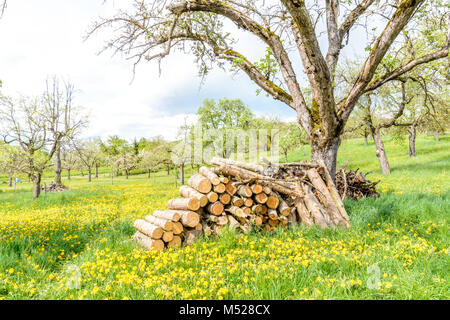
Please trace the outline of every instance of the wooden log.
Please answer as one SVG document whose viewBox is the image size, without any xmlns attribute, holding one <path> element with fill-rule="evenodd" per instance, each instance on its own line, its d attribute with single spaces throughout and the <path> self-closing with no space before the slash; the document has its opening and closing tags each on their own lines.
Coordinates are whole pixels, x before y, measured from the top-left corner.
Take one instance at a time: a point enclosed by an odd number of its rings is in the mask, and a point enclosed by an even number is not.
<svg viewBox="0 0 450 320">
<path fill-rule="evenodd" d="M 220 194 L 225 192 L 226 190 L 226 186 L 222 183 L 220 183 L 218 184 L 213 187 L 213 191 Z"/>
<path fill-rule="evenodd" d="M 231 202 L 233 206 L 235 206 L 240 207 L 244 205 L 244 200 L 241 198 L 237 196 L 233 196 Z"/>
<path fill-rule="evenodd" d="M 211 220 L 209 221 L 213 222 L 218 225 L 226 225 L 228 222 L 228 217 L 227 215 L 223 216 L 222 215 L 220 216 L 211 215 L 207 216 L 208 220 Z"/>
<path fill-rule="evenodd" d="M 320 228 L 325 228 L 332 224 L 332 223 L 324 212 L 324 210 L 317 199 L 312 192 L 310 186 L 302 183 L 302 187 L 305 195 L 303 199 L 307 209 L 310 212 L 315 224 L 318 224 Z"/>
<path fill-rule="evenodd" d="M 271 209 L 277 209 L 280 202 L 279 195 L 278 197 L 275 193 L 271 193 L 273 194 L 269 195 L 267 200 L 265 204 Z"/>
<path fill-rule="evenodd" d="M 205 235 L 207 236 L 211 236 L 213 233 L 213 231 L 210 226 L 208 226 L 204 221 L 202 224 L 202 228 Z"/>
<path fill-rule="evenodd" d="M 174 221 L 173 226 L 172 233 L 173 231 L 174 235 L 178 235 L 182 233 L 184 228 L 183 227 L 182 223 L 180 222 L 175 222 Z"/>
<path fill-rule="evenodd" d="M 232 196 L 236 194 L 237 190 L 237 187 L 232 183 L 234 182 L 230 181 L 226 184 L 226 192 Z"/>
<path fill-rule="evenodd" d="M 262 185 L 258 184 L 254 183 L 256 184 L 251 185 L 251 189 L 254 195 L 255 194 L 261 194 L 259 193 L 263 192 L 263 188 Z"/>
<path fill-rule="evenodd" d="M 212 214 L 217 216 L 221 214 L 224 210 L 224 206 L 223 205 L 220 201 L 215 201 L 217 202 L 211 203 L 206 207 L 208 212 Z"/>
<path fill-rule="evenodd" d="M 232 215 L 228 215 L 228 219 L 230 228 L 233 229 L 239 228 L 240 224 Z"/>
<path fill-rule="evenodd" d="M 288 222 L 290 225 L 294 225 L 297 224 L 297 219 L 296 208 L 294 207 L 290 209 L 292 210 L 291 211 L 289 215 L 287 216 Z"/>
<path fill-rule="evenodd" d="M 267 197 L 266 193 L 261 193 L 254 195 L 254 199 L 257 203 L 262 204 L 266 203 L 268 199 L 268 195 Z"/>
<path fill-rule="evenodd" d="M 334 224 L 339 226 L 348 227 L 350 226 L 348 222 L 341 214 L 339 210 L 336 206 L 334 199 L 331 194 L 325 183 L 317 171 L 318 170 L 314 168 L 307 170 L 308 177 L 313 185 L 319 192 L 319 197 L 322 201 L 321 202 L 324 207 L 327 208 L 327 213 Z"/>
<path fill-rule="evenodd" d="M 229 165 L 233 165 L 241 168 L 259 173 L 262 173 L 264 169 L 263 166 L 257 164 L 251 163 L 242 162 L 224 158 L 214 157 L 215 158 L 211 159 L 211 163 L 218 165 L 224 165 L 222 164 Z"/>
<path fill-rule="evenodd" d="M 307 226 L 311 226 L 314 224 L 313 219 L 311 214 L 306 207 L 302 198 L 299 197 L 295 199 L 295 203 L 296 211 L 298 215 L 299 219 L 298 219 L 300 223 Z"/>
<path fill-rule="evenodd" d="M 268 224 L 267 224 L 263 226 L 262 230 L 266 232 L 272 231 L 271 226 Z"/>
<path fill-rule="evenodd" d="M 269 225 L 273 227 L 277 226 L 279 224 L 279 220 L 278 219 L 274 220 L 275 219 L 269 219 L 268 222 Z"/>
<path fill-rule="evenodd" d="M 291 211 L 291 209 L 288 205 L 284 200 L 280 200 L 280 203 L 278 207 L 278 210 L 282 216 L 286 216 L 290 215 Z"/>
<path fill-rule="evenodd" d="M 199 224 L 200 220 L 200 216 L 198 213 L 191 211 L 179 211 L 180 213 L 180 220 L 183 225 L 189 227 L 194 227 Z"/>
<path fill-rule="evenodd" d="M 240 185 L 237 190 L 237 193 L 241 196 L 245 198 L 248 198 L 252 196 L 252 192 L 250 187 L 247 185 Z"/>
<path fill-rule="evenodd" d="M 220 178 L 220 182 L 226 185 L 229 181 L 228 177 L 220 177 L 219 180 Z"/>
<path fill-rule="evenodd" d="M 268 215 L 271 220 L 276 220 L 278 219 L 278 215 L 277 210 L 273 209 L 269 209 L 268 211 Z"/>
<path fill-rule="evenodd" d="M 271 188 L 267 186 L 263 186 L 263 191 L 266 195 L 270 195 L 272 193 L 272 189 Z"/>
<path fill-rule="evenodd" d="M 220 179 L 219 178 L 215 173 L 205 166 L 203 166 L 199 168 L 199 173 L 208 178 L 212 185 L 215 186 L 219 184 L 220 183 Z"/>
<path fill-rule="evenodd" d="M 251 225 L 247 224 L 243 224 L 245 225 L 240 225 L 241 230 L 246 234 L 250 233 L 252 230 L 252 229 Z"/>
<path fill-rule="evenodd" d="M 176 235 L 174 235 L 172 240 L 168 243 L 167 242 L 167 247 L 169 248 L 173 248 L 180 247 L 182 242 L 182 240 L 180 236 Z"/>
<path fill-rule="evenodd" d="M 329 190 L 334 201 L 335 206 L 337 207 L 342 217 L 349 223 L 349 218 L 344 206 L 344 205 L 332 178 L 328 170 L 323 161 L 322 159 L 320 162 L 323 168 L 327 186 Z"/>
<path fill-rule="evenodd" d="M 207 196 L 209 202 L 216 202 L 218 199 L 219 198 L 217 193 L 216 193 L 212 191 L 208 193 Z"/>
<path fill-rule="evenodd" d="M 152 215 L 147 215 L 144 219 L 146 221 L 162 228 L 166 231 L 171 231 L 173 228 L 173 222 L 170 220 L 165 219 L 156 217 Z"/>
<path fill-rule="evenodd" d="M 180 217 L 181 217 L 178 211 L 176 210 L 157 210 L 153 212 L 153 216 L 169 220 L 176 222 L 179 221 Z"/>
<path fill-rule="evenodd" d="M 287 226 L 289 223 L 289 221 L 287 217 L 285 216 L 281 216 L 280 218 L 279 216 L 279 221 L 282 226 Z"/>
<path fill-rule="evenodd" d="M 173 236 L 174 236 L 172 231 L 164 231 L 162 238 L 162 240 L 166 243 L 170 242 L 173 238 Z"/>
<path fill-rule="evenodd" d="M 258 226 L 261 226 L 263 222 L 262 218 L 259 216 L 254 216 L 250 218 L 250 221 L 254 224 Z"/>
<path fill-rule="evenodd" d="M 163 233 L 163 229 L 160 227 L 150 223 L 142 219 L 137 219 L 134 223 L 134 228 L 144 234 L 153 239 L 159 239 L 162 237 Z"/>
<path fill-rule="evenodd" d="M 268 207 L 265 205 L 261 205 L 261 214 L 263 215 L 267 214 L 268 210 Z"/>
<path fill-rule="evenodd" d="M 195 198 L 199 200 L 201 208 L 207 205 L 208 201 L 208 199 L 205 194 L 199 192 L 193 188 L 185 185 L 184 185 L 180 187 L 179 191 L 181 196 L 185 198 Z"/>
<path fill-rule="evenodd" d="M 201 236 L 202 232 L 203 231 L 197 230 L 191 230 L 184 233 L 184 240 L 187 245 L 188 245 L 192 244 L 195 240 Z"/>
<path fill-rule="evenodd" d="M 251 209 L 252 212 L 257 214 L 261 214 L 263 210 L 262 205 L 260 204 L 254 204 Z"/>
<path fill-rule="evenodd" d="M 184 210 L 195 211 L 199 209 L 200 207 L 200 202 L 198 199 L 194 198 L 175 198 L 177 199 L 172 199 L 168 201 L 168 208 L 172 210 Z"/>
<path fill-rule="evenodd" d="M 231 200 L 231 196 L 227 193 L 223 193 L 219 196 L 219 200 L 222 204 L 226 205 L 229 204 Z"/>
<path fill-rule="evenodd" d="M 212 188 L 212 185 L 208 178 L 207 178 L 200 174 L 193 174 L 188 181 L 188 185 L 200 192 L 206 194 L 210 192 Z"/>
<path fill-rule="evenodd" d="M 235 216 L 241 218 L 245 218 L 246 216 L 246 215 L 243 210 L 240 207 L 232 206 L 226 210 L 231 213 Z"/>
<path fill-rule="evenodd" d="M 203 226 L 200 222 L 193 228 L 198 231 L 202 231 L 203 230 Z"/>
<path fill-rule="evenodd" d="M 251 214 L 251 208 L 249 207 L 243 207 L 242 210 L 243 210 L 245 215 L 247 215 L 247 216 Z"/>
<path fill-rule="evenodd" d="M 221 225 L 215 224 L 213 227 L 214 234 L 215 233 L 219 235 L 221 234 L 224 229 L 225 226 Z"/>
<path fill-rule="evenodd" d="M 153 239 L 142 233 L 138 231 L 137 230 L 133 237 L 134 240 L 141 246 L 148 250 L 155 250 L 159 251 L 164 249 L 165 246 L 163 241 L 158 239 Z"/>
<path fill-rule="evenodd" d="M 251 207 L 253 204 L 253 199 L 251 198 L 244 198 L 244 206 L 249 207 Z"/>
</svg>

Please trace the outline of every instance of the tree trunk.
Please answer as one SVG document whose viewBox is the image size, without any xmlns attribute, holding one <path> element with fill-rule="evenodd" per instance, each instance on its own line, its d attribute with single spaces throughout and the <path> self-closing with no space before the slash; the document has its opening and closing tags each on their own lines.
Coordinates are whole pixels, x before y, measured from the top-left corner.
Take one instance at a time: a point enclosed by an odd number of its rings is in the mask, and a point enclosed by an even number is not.
<svg viewBox="0 0 450 320">
<path fill-rule="evenodd" d="M 41 173 L 37 173 L 36 176 L 32 176 L 31 178 L 33 182 L 33 199 L 37 199 L 39 197 L 41 189 Z"/>
<path fill-rule="evenodd" d="M 409 157 L 415 157 L 415 148 L 416 130 L 414 123 L 409 129 Z"/>
<path fill-rule="evenodd" d="M 95 178 L 98 179 L 98 165 L 96 162 L 95 167 Z"/>
<path fill-rule="evenodd" d="M 288 156 L 287 151 L 284 152 L 285 157 L 285 161 L 287 164 L 288 160 Z"/>
<path fill-rule="evenodd" d="M 116 171 L 115 176 L 118 177 L 119 175 L 119 169 L 116 169 Z"/>
<path fill-rule="evenodd" d="M 184 164 L 183 164 L 181 165 L 180 166 L 180 185 L 184 185 Z"/>
<path fill-rule="evenodd" d="M 88 167 L 88 182 L 91 182 L 91 169 L 92 168 Z"/>
<path fill-rule="evenodd" d="M 314 139 L 311 140 L 311 162 L 315 162 L 323 160 L 331 176 L 334 181 L 336 171 L 337 159 L 337 154 L 341 141 L 341 137 L 336 137 L 338 138 L 334 138 L 325 145 L 321 145 L 319 142 Z"/>
<path fill-rule="evenodd" d="M 151 170 L 149 167 L 148 172 L 148 177 L 149 179 L 151 174 Z"/>
<path fill-rule="evenodd" d="M 373 135 L 376 147 L 376 156 L 378 157 L 380 164 L 381 170 L 383 174 L 390 174 L 391 172 L 387 157 L 385 150 L 383 140 L 382 142 L 381 135 L 379 129 L 375 129 L 374 135 Z"/>
<path fill-rule="evenodd" d="M 12 176 L 9 176 L 8 185 L 10 187 L 12 187 L 12 178 L 13 180 Z"/>
<path fill-rule="evenodd" d="M 167 174 L 170 175 L 170 167 L 168 164 L 167 169 Z"/>
<path fill-rule="evenodd" d="M 128 178 L 128 169 L 125 169 L 125 174 L 127 180 Z"/>
<path fill-rule="evenodd" d="M 438 130 L 436 130 L 434 131 L 435 141 L 438 142 L 440 141 L 440 138 Z"/>
<path fill-rule="evenodd" d="M 62 183 L 61 176 L 62 169 L 61 168 L 61 147 L 59 141 L 57 147 L 55 154 L 55 182 L 56 184 L 60 184 Z"/>
<path fill-rule="evenodd" d="M 80 175 L 83 177 L 84 176 L 83 167 L 80 167 Z"/>
<path fill-rule="evenodd" d="M 67 169 L 67 177 L 69 181 L 71 178 L 71 169 Z"/>
<path fill-rule="evenodd" d="M 364 138 L 365 146 L 368 146 L 368 135 L 369 134 L 365 133 Z"/>
</svg>

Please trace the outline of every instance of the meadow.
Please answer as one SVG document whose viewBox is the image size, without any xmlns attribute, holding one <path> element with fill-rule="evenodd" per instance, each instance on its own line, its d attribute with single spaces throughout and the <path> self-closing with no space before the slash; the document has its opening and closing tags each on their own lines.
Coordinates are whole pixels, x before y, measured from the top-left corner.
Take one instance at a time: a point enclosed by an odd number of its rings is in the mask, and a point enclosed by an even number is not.
<svg viewBox="0 0 450 320">
<path fill-rule="evenodd" d="M 6 177 L 0 177 L 0 299 L 450 299 L 449 223 L 450 201 L 449 195 L 450 138 L 447 134 L 437 143 L 432 136 L 419 136 L 416 147 L 417 156 L 409 159 L 407 143 L 386 139 L 386 148 L 392 171 L 391 176 L 383 176 L 380 171 L 373 143 L 366 147 L 362 139 L 343 140 L 338 157 L 339 165 L 369 173 L 368 179 L 381 181 L 378 186 L 382 197 L 354 201 L 346 199 L 345 204 L 352 225 L 350 229 L 324 230 L 299 226 L 270 233 L 254 232 L 244 235 L 229 231 L 217 238 L 203 238 L 190 246 L 158 252 L 149 252 L 137 248 L 131 238 L 133 233 L 132 222 L 168 205 L 167 200 L 178 195 L 173 176 L 161 171 L 148 178 L 142 174 L 115 178 L 112 185 L 106 170 L 90 183 L 83 177 L 74 175 L 70 181 L 63 179 L 63 183 L 71 189 L 65 192 L 44 194 L 36 201 L 32 200 L 30 183 L 17 184 L 16 191 L 6 185 Z M 308 146 L 289 154 L 290 162 L 308 158 Z M 53 179 L 49 172 L 44 180 L 47 184 Z"/>
</svg>

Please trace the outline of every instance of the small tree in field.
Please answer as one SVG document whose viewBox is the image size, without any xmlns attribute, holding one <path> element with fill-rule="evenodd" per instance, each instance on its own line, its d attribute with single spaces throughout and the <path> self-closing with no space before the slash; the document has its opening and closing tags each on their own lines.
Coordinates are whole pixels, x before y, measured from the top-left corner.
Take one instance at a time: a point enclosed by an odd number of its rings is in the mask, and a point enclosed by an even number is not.
<svg viewBox="0 0 450 320">
<path fill-rule="evenodd" d="M 184 169 L 186 164 L 192 161 L 192 139 L 191 135 L 192 131 L 192 126 L 187 125 L 185 118 L 185 124 L 180 127 L 177 136 L 178 139 L 175 144 L 171 151 L 172 155 L 172 162 L 180 168 L 180 185 L 184 185 Z"/>
<path fill-rule="evenodd" d="M 281 126 L 279 133 L 280 137 L 279 138 L 279 146 L 285 158 L 285 161 L 288 162 L 288 153 L 298 147 L 302 144 L 307 144 L 306 140 L 305 142 L 306 135 L 298 124 L 290 122 Z"/>
<path fill-rule="evenodd" d="M 16 146 L 12 146 L 4 142 L 0 142 L 0 173 L 5 173 L 8 177 L 8 186 L 11 187 L 16 173 L 23 172 L 24 168 L 24 156 L 20 148 Z"/>
<path fill-rule="evenodd" d="M 70 180 L 71 178 L 71 171 L 78 166 L 79 158 L 77 153 L 74 149 L 69 146 L 71 145 L 64 145 L 61 149 L 61 153 L 62 169 L 65 169 L 67 172 L 67 179 Z"/>
<path fill-rule="evenodd" d="M 92 170 L 94 167 L 100 156 L 101 152 L 99 143 L 99 139 L 91 139 L 83 141 L 72 141 L 72 146 L 76 151 L 78 155 L 79 161 L 86 166 L 88 173 L 88 181 L 90 182 L 92 181 L 91 174 Z"/>
<path fill-rule="evenodd" d="M 5 97 L 0 97 L 0 131 L 2 131 L 6 141 L 17 145 L 21 148 L 25 163 L 23 167 L 23 173 L 28 174 L 33 183 L 33 199 L 39 198 L 41 186 L 41 180 L 44 169 L 48 167 L 51 160 L 56 150 L 59 139 L 54 139 L 51 129 L 51 125 L 45 112 L 44 102 L 41 97 L 31 99 L 25 98 L 15 101 Z M 64 136 L 67 132 L 61 131 L 59 136 Z"/>
</svg>

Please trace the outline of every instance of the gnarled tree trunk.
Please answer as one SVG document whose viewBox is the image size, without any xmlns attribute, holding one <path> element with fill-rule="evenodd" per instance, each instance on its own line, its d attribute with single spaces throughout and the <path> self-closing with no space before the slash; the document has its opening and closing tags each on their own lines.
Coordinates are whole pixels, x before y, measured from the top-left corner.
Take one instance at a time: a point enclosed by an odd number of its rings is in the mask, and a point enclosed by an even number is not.
<svg viewBox="0 0 450 320">
<path fill-rule="evenodd" d="M 62 169 L 61 166 L 61 149 L 60 144 L 59 142 L 55 153 L 55 183 L 60 184 L 62 183 L 61 176 Z"/>
<path fill-rule="evenodd" d="M 39 197 L 41 189 L 41 173 L 37 173 L 37 174 L 31 176 L 31 179 L 33 183 L 33 199 L 37 199 Z"/>
<path fill-rule="evenodd" d="M 409 130 L 409 157 L 415 157 L 415 147 L 416 131 L 415 124 L 414 124 L 410 126 L 408 132 Z"/>
<path fill-rule="evenodd" d="M 375 129 L 374 135 L 373 135 L 376 147 L 376 156 L 378 157 L 382 173 L 385 174 L 390 174 L 391 172 L 387 157 L 385 150 L 383 140 L 382 142 L 380 131 L 378 127 L 377 129 Z"/>
<path fill-rule="evenodd" d="M 338 149 L 340 145 L 341 141 L 341 137 L 336 137 L 329 141 L 324 145 L 312 138 L 311 145 L 311 162 L 318 162 L 319 160 L 323 160 L 332 178 L 334 179 L 336 173 L 337 157 Z"/>
</svg>

